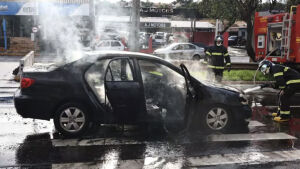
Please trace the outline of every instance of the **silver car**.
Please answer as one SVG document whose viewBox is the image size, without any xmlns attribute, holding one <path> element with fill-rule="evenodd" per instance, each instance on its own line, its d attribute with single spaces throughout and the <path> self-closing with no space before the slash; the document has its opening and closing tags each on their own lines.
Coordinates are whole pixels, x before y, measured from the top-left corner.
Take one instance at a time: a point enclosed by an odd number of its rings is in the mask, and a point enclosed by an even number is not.
<svg viewBox="0 0 300 169">
<path fill-rule="evenodd" d="M 174 43 L 164 48 L 158 49 L 156 49 L 153 53 L 153 54 L 163 58 L 173 59 L 177 60 L 176 59 L 194 60 L 198 60 L 204 57 L 205 55 L 204 48 L 196 46 L 196 45 L 189 43 Z"/>
</svg>

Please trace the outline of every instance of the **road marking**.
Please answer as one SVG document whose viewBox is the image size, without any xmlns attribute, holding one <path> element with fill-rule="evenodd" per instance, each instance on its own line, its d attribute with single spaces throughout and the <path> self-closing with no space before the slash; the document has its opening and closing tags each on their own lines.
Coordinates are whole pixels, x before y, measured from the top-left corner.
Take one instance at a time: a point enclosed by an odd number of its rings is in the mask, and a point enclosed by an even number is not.
<svg viewBox="0 0 300 169">
<path fill-rule="evenodd" d="M 97 145 L 99 146 L 104 145 L 102 146 L 115 145 L 131 145 L 146 144 L 150 144 L 153 142 L 145 141 L 139 141 L 122 138 L 119 139 L 115 138 L 97 138 L 95 139 L 55 139 L 51 140 L 54 147 L 65 147 L 70 146 L 68 147 L 83 146 L 93 146 Z M 211 135 L 207 136 L 207 141 L 214 142 L 236 141 L 256 141 L 275 140 L 296 139 L 298 139 L 296 137 L 289 135 L 285 133 L 250 133 L 246 134 L 225 134 Z M 157 144 L 162 144 L 167 142 L 154 142 Z M 186 142 L 184 143 L 188 143 L 190 142 Z"/>
<path fill-rule="evenodd" d="M 97 138 L 95 139 L 57 139 L 53 139 L 52 141 L 52 145 L 55 147 L 74 146 L 85 146 L 102 145 L 127 145 L 140 144 L 144 144 L 147 142 L 133 140 L 122 138 L 119 139 L 115 138 Z"/>
<path fill-rule="evenodd" d="M 259 127 L 266 126 L 266 125 L 258 121 L 252 120 L 250 122 L 249 120 L 249 125 L 247 126 L 252 127 Z"/>
<path fill-rule="evenodd" d="M 82 163 L 71 163 L 53 164 L 51 169 L 60 169 L 69 168 L 76 169 L 87 168 L 91 169 L 108 168 L 143 168 L 147 169 L 158 168 L 171 168 L 175 169 L 185 167 L 199 167 L 236 164 L 240 165 L 244 165 L 263 164 L 274 162 L 284 162 L 300 160 L 300 150 L 293 150 L 289 151 L 282 151 L 260 152 L 249 152 L 233 154 L 217 154 L 195 157 L 146 157 L 143 159 L 126 160 L 114 159 Z"/>
<path fill-rule="evenodd" d="M 213 135 L 209 135 L 207 138 L 208 141 L 218 142 L 223 141 L 253 141 L 272 140 L 276 140 L 293 139 L 297 139 L 296 137 L 289 135 L 285 133 L 250 133 L 246 134 L 225 134 Z"/>
</svg>

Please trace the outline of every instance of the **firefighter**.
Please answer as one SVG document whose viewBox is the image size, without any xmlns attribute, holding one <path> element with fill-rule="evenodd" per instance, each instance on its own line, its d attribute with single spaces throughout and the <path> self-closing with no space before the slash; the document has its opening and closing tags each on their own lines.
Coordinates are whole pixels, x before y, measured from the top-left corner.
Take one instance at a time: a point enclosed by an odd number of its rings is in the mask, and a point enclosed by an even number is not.
<svg viewBox="0 0 300 169">
<path fill-rule="evenodd" d="M 280 89 L 279 96 L 278 106 L 278 110 L 277 113 L 271 113 L 274 118 L 273 120 L 277 122 L 284 122 L 289 120 L 290 118 L 290 99 L 295 93 L 296 92 L 300 92 L 300 73 L 288 67 L 282 65 L 276 64 L 273 63 L 267 60 L 264 60 L 260 62 L 259 67 L 260 71 L 265 75 L 269 75 L 268 74 L 272 75 L 275 79 L 275 84 L 265 84 L 261 86 L 264 87 L 272 87 L 276 89 Z"/>
<path fill-rule="evenodd" d="M 211 72 L 214 74 L 216 82 L 220 82 L 222 81 L 223 73 L 225 66 L 229 69 L 227 70 L 230 71 L 231 65 L 230 57 L 228 53 L 227 48 L 223 46 L 223 40 L 222 36 L 218 35 L 215 39 L 214 42 L 214 46 L 210 46 L 206 51 L 206 55 L 204 63 L 206 63 L 208 68 L 209 68 L 209 72 Z M 226 62 L 226 64 L 224 64 L 224 63 L 224 58 Z"/>
</svg>

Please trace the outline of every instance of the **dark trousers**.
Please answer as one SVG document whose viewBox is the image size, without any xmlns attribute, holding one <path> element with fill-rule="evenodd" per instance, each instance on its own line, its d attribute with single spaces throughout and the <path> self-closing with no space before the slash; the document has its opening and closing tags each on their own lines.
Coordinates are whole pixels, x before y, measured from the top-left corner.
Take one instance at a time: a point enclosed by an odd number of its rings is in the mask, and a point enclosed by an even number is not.
<svg viewBox="0 0 300 169">
<path fill-rule="evenodd" d="M 290 99 L 296 92 L 300 92 L 300 85 L 297 84 L 296 86 L 295 84 L 293 85 L 293 84 L 288 86 L 284 89 L 283 90 L 279 95 L 279 99 L 278 106 L 280 111 L 280 115 L 283 116 L 290 116 Z"/>
<path fill-rule="evenodd" d="M 215 81 L 220 82 L 222 81 L 223 75 L 223 69 L 215 69 L 209 68 L 211 69 L 208 69 L 207 79 L 211 79 L 212 81 L 213 77 Z"/>
</svg>

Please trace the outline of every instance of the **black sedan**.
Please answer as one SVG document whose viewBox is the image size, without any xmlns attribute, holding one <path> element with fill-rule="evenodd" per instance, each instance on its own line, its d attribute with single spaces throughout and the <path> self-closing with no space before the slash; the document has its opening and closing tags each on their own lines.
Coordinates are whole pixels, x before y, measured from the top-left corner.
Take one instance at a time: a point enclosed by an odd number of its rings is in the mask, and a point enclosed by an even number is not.
<svg viewBox="0 0 300 169">
<path fill-rule="evenodd" d="M 182 64 L 179 68 L 168 62 L 152 55 L 128 52 L 113 52 L 104 51 L 87 53 L 87 56 L 75 61 L 48 71 L 38 71 L 24 72 L 21 82 L 21 88 L 15 94 L 14 101 L 18 114 L 25 118 L 43 119 L 46 120 L 54 119 L 54 123 L 57 130 L 64 135 L 69 136 L 78 136 L 84 133 L 91 125 L 96 123 L 105 124 L 129 124 L 153 126 L 160 126 L 168 131 L 178 131 L 196 126 L 204 130 L 217 131 L 223 131 L 231 128 L 236 125 L 246 125 L 245 120 L 251 116 L 251 110 L 244 96 L 238 91 L 204 84 L 190 76 L 188 69 Z"/>
</svg>

